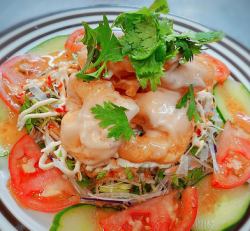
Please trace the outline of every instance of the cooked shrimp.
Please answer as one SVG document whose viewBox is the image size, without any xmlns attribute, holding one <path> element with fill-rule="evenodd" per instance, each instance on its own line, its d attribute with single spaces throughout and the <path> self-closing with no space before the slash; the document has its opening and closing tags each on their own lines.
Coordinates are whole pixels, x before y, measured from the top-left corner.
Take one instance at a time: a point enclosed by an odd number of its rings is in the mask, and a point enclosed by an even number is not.
<svg viewBox="0 0 250 231">
<path fill-rule="evenodd" d="M 166 88 L 174 90 L 188 87 L 191 84 L 198 89 L 204 89 L 206 88 L 211 89 L 214 85 L 214 84 L 218 82 L 223 82 L 227 78 L 229 74 L 229 70 L 227 68 L 223 63 L 216 59 L 211 56 L 205 54 L 201 54 L 194 57 L 193 61 L 187 63 L 183 65 L 179 65 L 179 66 L 166 72 L 165 77 L 162 78 L 162 86 Z"/>
<path fill-rule="evenodd" d="M 113 75 L 114 73 L 114 75 L 119 77 L 123 76 L 130 75 L 130 74 L 135 72 L 132 66 L 130 61 L 129 61 L 128 57 L 125 57 L 123 61 L 115 62 L 109 62 L 108 65 L 108 70 L 112 72 Z"/>
<path fill-rule="evenodd" d="M 87 47 L 85 46 L 83 47 L 82 47 L 80 51 L 77 52 L 77 56 L 78 62 L 81 68 L 83 68 L 86 63 L 87 59 Z"/>
<path fill-rule="evenodd" d="M 141 136 L 137 136 L 124 144 L 120 147 L 118 152 L 121 157 L 132 162 L 146 162 L 151 161 L 163 164 L 176 162 L 188 147 L 193 131 L 193 125 L 188 119 L 186 113 L 186 108 L 176 109 L 176 104 L 181 97 L 180 93 L 160 88 L 155 92 L 150 92 L 138 94 L 136 101 L 140 108 L 138 115 L 134 118 L 133 122 L 140 125 L 144 129 L 144 134 Z"/>
<path fill-rule="evenodd" d="M 110 101 L 117 105 L 127 108 L 126 114 L 129 121 L 138 113 L 139 109 L 136 103 L 132 99 L 122 96 L 113 89 L 111 82 L 105 81 L 94 81 L 89 83 L 74 79 L 68 84 L 70 85 L 68 89 L 74 91 L 74 95 L 71 95 L 70 100 L 75 100 L 73 104 L 76 106 L 71 108 L 62 119 L 61 132 L 61 139 L 63 147 L 73 156 L 82 162 L 88 165 L 96 165 L 107 161 L 116 154 L 118 149 L 121 144 L 121 140 L 116 140 L 112 138 L 107 138 L 108 130 L 104 129 L 99 126 L 99 121 L 95 119 L 90 109 L 97 104 L 103 104 L 104 101 Z"/>
<path fill-rule="evenodd" d="M 135 76 L 131 76 L 130 78 L 121 78 L 114 76 L 111 80 L 114 87 L 114 88 L 120 92 L 124 92 L 124 94 L 130 97 L 135 97 L 140 87 L 140 85 L 138 81 Z"/>
</svg>

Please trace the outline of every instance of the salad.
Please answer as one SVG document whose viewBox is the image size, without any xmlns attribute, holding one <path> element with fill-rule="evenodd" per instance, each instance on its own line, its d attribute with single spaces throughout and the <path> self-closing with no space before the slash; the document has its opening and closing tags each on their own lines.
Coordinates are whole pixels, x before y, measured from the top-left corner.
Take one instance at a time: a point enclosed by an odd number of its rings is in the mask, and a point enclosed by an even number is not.
<svg viewBox="0 0 250 231">
<path fill-rule="evenodd" d="M 250 202 L 250 93 L 247 87 L 231 78 L 229 70 L 225 64 L 216 58 L 206 53 L 206 44 L 220 41 L 223 37 L 223 33 L 218 31 L 176 33 L 173 28 L 173 23 L 167 16 L 169 9 L 166 0 L 155 0 L 150 7 L 120 14 L 111 25 L 105 15 L 97 27 L 92 29 L 87 23 L 68 36 L 58 36 L 42 43 L 23 55 L 12 57 L 0 66 L 0 158 L 8 157 L 10 177 L 8 187 L 16 202 L 24 208 L 46 213 L 57 213 L 49 230 L 83 230 L 126 231 L 223 230 L 231 228 L 246 215 Z"/>
</svg>

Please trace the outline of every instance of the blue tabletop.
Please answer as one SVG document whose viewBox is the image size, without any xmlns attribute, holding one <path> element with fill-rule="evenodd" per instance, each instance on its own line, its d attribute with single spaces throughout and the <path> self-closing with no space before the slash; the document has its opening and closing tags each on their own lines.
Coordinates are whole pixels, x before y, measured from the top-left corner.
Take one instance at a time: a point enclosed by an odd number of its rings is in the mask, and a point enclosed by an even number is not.
<svg viewBox="0 0 250 231">
<path fill-rule="evenodd" d="M 250 26 L 248 25 L 250 22 L 250 16 L 249 12 L 250 8 L 250 0 L 173 0 L 169 0 L 170 8 L 172 14 L 193 20 L 211 28 L 222 30 L 227 34 L 240 42 L 244 45 L 250 48 Z M 22 21 L 45 14 L 67 9 L 98 5 L 105 5 L 130 6 L 136 6 L 138 7 L 148 5 L 154 0 L 9 0 L 0 0 L 1 5 L 0 22 L 0 32 Z"/>
</svg>

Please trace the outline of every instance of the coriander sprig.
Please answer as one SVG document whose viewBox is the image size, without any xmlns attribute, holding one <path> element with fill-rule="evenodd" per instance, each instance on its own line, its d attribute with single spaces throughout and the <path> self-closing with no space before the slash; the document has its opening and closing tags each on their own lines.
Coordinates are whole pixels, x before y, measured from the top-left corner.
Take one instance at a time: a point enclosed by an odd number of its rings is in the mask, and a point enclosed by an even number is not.
<svg viewBox="0 0 250 231">
<path fill-rule="evenodd" d="M 107 101 L 105 101 L 103 105 L 103 106 L 98 104 L 91 108 L 91 111 L 96 119 L 100 120 L 100 124 L 99 122 L 100 127 L 104 128 L 108 128 L 108 138 L 114 138 L 117 140 L 121 138 L 128 140 L 135 134 L 130 126 L 128 119 L 125 113 L 127 109 L 123 107 L 115 105 L 114 103 Z"/>
<path fill-rule="evenodd" d="M 114 62 L 121 61 L 127 55 L 135 71 L 136 76 L 142 88 L 146 88 L 149 84 L 152 90 L 156 90 L 157 86 L 160 85 L 160 79 L 163 75 L 164 67 L 165 62 L 179 55 L 181 64 L 192 60 L 194 55 L 202 52 L 204 44 L 218 41 L 222 39 L 224 33 L 215 31 L 209 32 L 197 32 L 199 33 L 188 32 L 180 34 L 174 32 L 173 26 L 173 22 L 166 17 L 169 11 L 167 0 L 155 0 L 149 8 L 145 7 L 136 11 L 123 13 L 118 16 L 111 27 L 106 16 L 103 17 L 103 22 L 95 29 L 90 28 L 88 24 L 84 23 L 85 35 L 82 41 L 87 46 L 88 52 L 88 56 L 86 64 L 82 70 L 76 76 L 86 81 L 91 81 L 100 78 L 102 75 L 104 78 L 107 71 L 107 64 L 109 61 Z M 120 28 L 124 36 L 118 37 L 111 31 L 114 26 Z M 86 71 L 95 67 L 93 74 Z"/>
<path fill-rule="evenodd" d="M 188 101 L 189 103 L 187 111 L 187 115 L 189 120 L 191 121 L 193 118 L 195 122 L 197 122 L 201 121 L 201 119 L 196 107 L 195 100 L 193 85 L 191 84 L 188 89 L 187 93 L 182 97 L 176 105 L 176 108 L 179 109 L 180 109 L 187 106 Z"/>
</svg>

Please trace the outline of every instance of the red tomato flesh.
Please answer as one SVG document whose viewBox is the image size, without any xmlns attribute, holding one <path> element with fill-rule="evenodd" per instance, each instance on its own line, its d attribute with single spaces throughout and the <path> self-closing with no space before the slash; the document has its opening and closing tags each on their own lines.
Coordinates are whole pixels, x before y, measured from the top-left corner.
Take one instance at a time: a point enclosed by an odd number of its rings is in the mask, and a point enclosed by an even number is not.
<svg viewBox="0 0 250 231">
<path fill-rule="evenodd" d="M 250 177 L 250 138 L 249 140 L 250 135 L 241 130 L 237 128 L 232 126 L 231 122 L 227 122 L 225 126 L 224 130 L 220 136 L 218 142 L 217 161 L 219 165 L 219 172 L 213 174 L 212 181 L 212 185 L 217 188 L 223 188 L 228 189 L 236 187 L 241 185 L 245 183 Z"/>
<path fill-rule="evenodd" d="M 142 231 L 169 231 L 167 230 L 189 231 L 193 224 L 196 217 L 198 205 L 198 198 L 197 189 L 191 187 L 184 190 L 180 198 L 179 193 L 175 191 L 167 195 L 159 197 L 135 206 L 121 212 L 119 212 L 107 218 L 100 221 L 101 227 L 103 227 L 104 231 L 131 231 L 135 230 Z"/>
<path fill-rule="evenodd" d="M 44 212 L 55 212 L 72 205 L 80 202 L 80 197 L 72 185 L 63 175 L 58 169 L 54 168 L 47 170 L 43 170 L 38 167 L 38 164 L 41 154 L 40 148 L 38 146 L 30 136 L 25 135 L 15 144 L 10 153 L 9 158 L 10 184 L 9 183 L 10 189 L 17 201 L 22 205 L 28 208 Z"/>
<path fill-rule="evenodd" d="M 18 56 L 11 58 L 1 65 L 0 70 L 0 98 L 5 102 L 7 106 L 15 112 L 18 112 L 20 108 L 19 104 L 20 104 L 19 98 L 23 91 L 23 87 L 26 83 L 27 79 L 31 79 L 35 78 L 48 68 L 48 65 L 46 60 L 34 55 L 27 54 L 27 55 Z"/>
<path fill-rule="evenodd" d="M 228 68 L 224 63 L 210 55 L 206 54 L 199 54 L 202 56 L 207 58 L 211 63 L 214 67 L 215 74 L 215 78 L 218 83 L 222 83 L 227 79 L 230 74 L 230 72 Z"/>
</svg>

